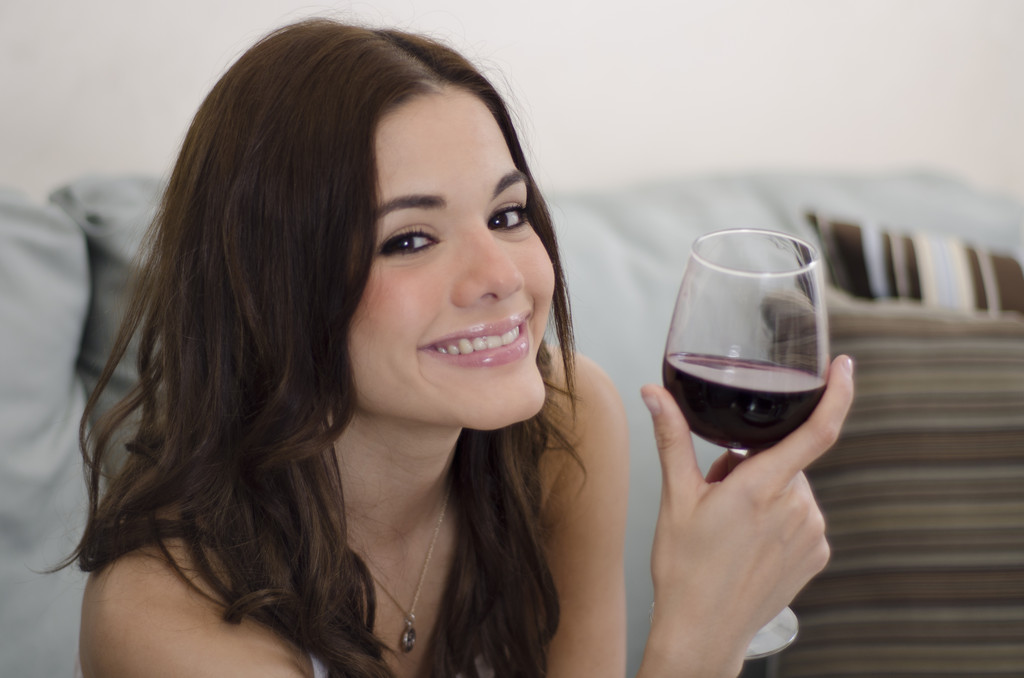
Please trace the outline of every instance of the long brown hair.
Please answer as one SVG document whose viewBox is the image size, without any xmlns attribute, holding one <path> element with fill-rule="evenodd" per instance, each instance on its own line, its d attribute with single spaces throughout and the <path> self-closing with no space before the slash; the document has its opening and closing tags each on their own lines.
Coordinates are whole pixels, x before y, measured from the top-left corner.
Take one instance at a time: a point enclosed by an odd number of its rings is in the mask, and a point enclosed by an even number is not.
<svg viewBox="0 0 1024 678">
<path fill-rule="evenodd" d="M 84 571 L 95 571 L 142 546 L 155 546 L 184 574 L 166 546 L 172 539 L 184 546 L 188 562 L 224 607 L 226 621 L 254 618 L 323 662 L 334 676 L 388 676 L 384 645 L 374 636 L 375 590 L 366 565 L 347 544 L 341 480 L 331 445 L 353 416 L 355 389 L 347 348 L 351 319 L 364 291 L 375 249 L 377 194 L 374 136 L 382 116 L 411 98 L 444 86 L 463 88 L 485 102 L 500 127 L 517 168 L 528 176 L 528 219 L 547 249 L 557 276 L 552 315 L 568 385 L 572 383 L 572 341 L 566 292 L 550 217 L 530 173 L 509 112 L 496 90 L 468 61 L 446 46 L 418 36 L 311 19 L 273 32 L 244 54 L 215 85 L 195 116 L 169 181 L 118 341 L 100 386 L 90 400 L 81 430 L 90 500 L 87 528 L 73 557 Z M 458 442 L 452 472 L 452 497 L 465 517 L 433 642 L 431 674 L 475 676 L 475 658 L 486 660 L 500 676 L 540 676 L 545 672 L 547 646 L 558 624 L 558 600 L 544 552 L 539 463 L 546 449 L 571 449 L 552 422 L 555 388 L 549 384 L 549 401 L 535 418 L 494 432 L 464 431 Z M 137 341 L 139 384 L 89 432 L 84 423 L 97 406 L 99 390 Z M 126 440 L 129 456 L 120 472 L 108 480 L 103 475 L 104 459 Z M 547 350 L 537 360 L 550 375 Z"/>
</svg>

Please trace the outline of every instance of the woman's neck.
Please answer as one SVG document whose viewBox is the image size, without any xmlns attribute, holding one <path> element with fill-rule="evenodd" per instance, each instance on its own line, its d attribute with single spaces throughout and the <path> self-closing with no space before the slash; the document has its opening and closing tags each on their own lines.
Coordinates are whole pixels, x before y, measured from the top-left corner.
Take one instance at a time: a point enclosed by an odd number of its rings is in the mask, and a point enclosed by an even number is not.
<svg viewBox="0 0 1024 678">
<path fill-rule="evenodd" d="M 455 502 L 448 503 L 450 470 L 459 431 L 437 429 L 412 431 L 390 427 L 371 427 L 357 419 L 334 444 L 343 484 L 348 544 L 362 557 L 377 584 L 375 634 L 396 651 L 388 663 L 397 676 L 423 675 L 429 663 L 426 657 L 453 559 L 459 515 Z M 414 630 L 419 639 L 408 653 L 399 650 L 411 616 L 415 620 Z"/>
<path fill-rule="evenodd" d="M 458 429 L 405 431 L 386 430 L 354 421 L 335 443 L 342 481 L 350 542 L 358 549 L 376 550 L 396 541 L 408 541 L 409 537 L 427 527 L 432 527 L 448 489 L 448 475 L 459 434 Z"/>
</svg>

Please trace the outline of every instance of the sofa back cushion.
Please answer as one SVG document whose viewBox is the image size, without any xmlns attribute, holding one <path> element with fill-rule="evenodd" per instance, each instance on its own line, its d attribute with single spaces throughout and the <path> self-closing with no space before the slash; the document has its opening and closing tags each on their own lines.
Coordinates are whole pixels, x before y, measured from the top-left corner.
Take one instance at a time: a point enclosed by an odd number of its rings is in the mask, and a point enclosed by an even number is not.
<svg viewBox="0 0 1024 678">
<path fill-rule="evenodd" d="M 80 606 L 84 576 L 72 567 L 53 575 L 42 574 L 68 556 L 75 546 L 83 523 L 85 495 L 78 441 L 79 422 L 86 392 L 75 370 L 90 294 L 85 238 L 74 222 L 54 207 L 37 204 L 17 191 L 0 187 L 0 438 L 0 630 L 0 676 L 71 676 L 77 649 Z"/>
<path fill-rule="evenodd" d="M 86 175 L 52 192 L 50 200 L 75 222 L 86 236 L 90 282 L 93 292 L 90 300 L 77 367 L 79 375 L 88 392 L 93 391 L 110 354 L 123 316 L 142 241 L 156 213 L 164 184 L 159 178 L 146 175 Z M 135 344 L 117 366 L 106 389 L 102 392 L 93 420 L 126 396 L 137 380 Z M 124 448 L 114 448 L 106 469 L 112 473 L 124 461 Z"/>
</svg>

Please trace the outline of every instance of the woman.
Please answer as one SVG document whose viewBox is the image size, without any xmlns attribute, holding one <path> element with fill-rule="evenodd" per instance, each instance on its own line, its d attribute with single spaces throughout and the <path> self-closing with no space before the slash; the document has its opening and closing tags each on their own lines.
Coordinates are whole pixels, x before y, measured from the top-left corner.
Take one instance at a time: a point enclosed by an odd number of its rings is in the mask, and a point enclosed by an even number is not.
<svg viewBox="0 0 1024 678">
<path fill-rule="evenodd" d="M 134 300 L 110 365 L 138 340 L 140 381 L 134 392 L 85 439 L 91 476 L 89 521 L 75 557 L 91 575 L 83 605 L 81 665 L 86 676 L 622 676 L 625 662 L 625 609 L 622 555 L 626 508 L 627 440 L 624 412 L 612 384 L 595 365 L 573 353 L 567 299 L 551 224 L 503 102 L 484 78 L 452 50 L 417 36 L 311 21 L 276 31 L 251 49 L 220 79 L 196 115 L 168 185 Z M 849 404 L 850 379 L 838 360 L 823 402 L 805 428 L 727 475 L 724 461 L 701 479 L 681 416 L 662 388 L 645 387 L 666 475 L 652 564 L 657 606 L 641 676 L 736 675 L 746 642 L 827 560 L 821 517 L 799 470 L 828 447 Z M 106 485 L 98 472 L 113 446 L 124 443 L 131 453 L 121 472 Z M 560 349 L 543 343 L 549 317 Z"/>
</svg>

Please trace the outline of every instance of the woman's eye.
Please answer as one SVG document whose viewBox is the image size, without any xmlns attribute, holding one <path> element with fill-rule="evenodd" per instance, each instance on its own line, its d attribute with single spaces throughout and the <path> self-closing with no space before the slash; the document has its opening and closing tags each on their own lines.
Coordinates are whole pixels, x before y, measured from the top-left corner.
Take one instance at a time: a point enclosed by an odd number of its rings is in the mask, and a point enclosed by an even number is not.
<svg viewBox="0 0 1024 678">
<path fill-rule="evenodd" d="M 417 232 L 410 232 L 397 235 L 384 242 L 380 249 L 381 255 L 402 254 L 408 254 L 420 251 L 434 244 L 434 239 L 427 235 Z"/>
<path fill-rule="evenodd" d="M 528 224 L 526 209 L 523 207 L 517 206 L 515 207 L 503 209 L 492 216 L 488 223 L 488 227 L 494 230 L 509 230 Z"/>
</svg>

